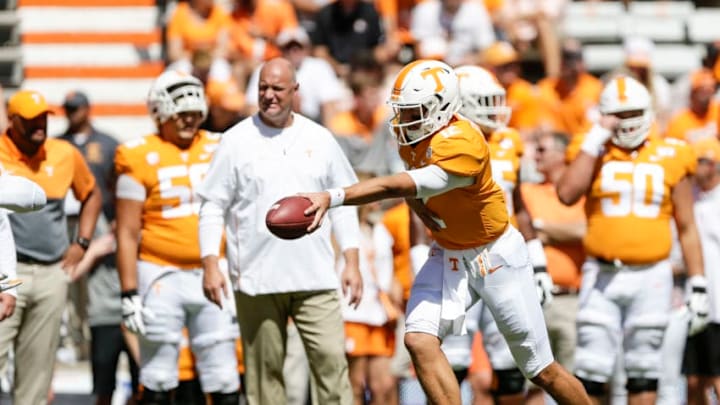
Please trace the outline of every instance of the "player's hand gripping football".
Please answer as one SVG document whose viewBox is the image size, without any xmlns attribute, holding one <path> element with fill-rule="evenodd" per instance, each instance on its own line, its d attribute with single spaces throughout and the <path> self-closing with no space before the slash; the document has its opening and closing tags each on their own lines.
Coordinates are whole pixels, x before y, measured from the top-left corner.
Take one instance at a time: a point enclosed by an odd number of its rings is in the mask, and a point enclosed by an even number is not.
<svg viewBox="0 0 720 405">
<path fill-rule="evenodd" d="M 307 215 L 315 214 L 315 218 L 311 225 L 307 229 L 308 233 L 313 232 L 321 226 L 324 217 L 330 206 L 330 194 L 327 192 L 319 192 L 315 193 L 300 193 L 299 196 L 309 199 L 313 204 L 303 212 Z"/>
</svg>

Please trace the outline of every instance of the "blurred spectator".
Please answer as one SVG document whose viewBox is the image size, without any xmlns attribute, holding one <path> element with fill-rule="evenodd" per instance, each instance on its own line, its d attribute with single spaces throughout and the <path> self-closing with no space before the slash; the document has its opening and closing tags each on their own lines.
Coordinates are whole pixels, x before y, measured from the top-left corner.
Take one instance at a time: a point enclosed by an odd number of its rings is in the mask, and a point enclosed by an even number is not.
<svg viewBox="0 0 720 405">
<path fill-rule="evenodd" d="M 167 53 L 171 68 L 189 73 L 198 74 L 194 71 L 196 52 L 202 52 L 207 54 L 209 75 L 212 79 L 226 80 L 230 72 L 227 59 L 230 22 L 228 13 L 212 0 L 190 0 L 186 2 L 179 2 L 172 14 L 167 26 Z"/>
<path fill-rule="evenodd" d="M 363 280 L 363 295 L 360 303 L 356 308 L 344 303 L 342 307 L 345 330 L 345 346 L 348 359 L 349 375 L 354 397 L 354 404 L 365 404 L 366 390 L 370 397 L 367 403 L 380 405 L 397 403 L 397 391 L 396 378 L 392 375 L 390 366 L 395 347 L 395 324 L 401 311 L 401 302 L 392 299 L 391 294 L 393 274 L 392 237 L 379 221 L 380 203 L 374 203 L 359 207 L 360 239 L 360 270 Z M 338 269 L 343 270 L 343 261 L 339 260 Z"/>
<path fill-rule="evenodd" d="M 681 110 L 671 117 L 665 133 L 665 137 L 677 138 L 688 142 L 693 143 L 705 138 L 718 137 L 718 120 L 720 116 L 720 101 L 714 99 L 717 83 L 713 73 L 709 69 L 703 68 L 693 73 L 690 78 L 690 84 L 689 107 Z"/>
<path fill-rule="evenodd" d="M 223 132 L 244 118 L 246 108 L 245 97 L 238 87 L 234 80 L 226 83 L 217 82 L 208 84 L 206 92 L 209 104 L 208 111 L 208 117 L 200 127 L 211 132 Z"/>
<path fill-rule="evenodd" d="M 18 275 L 24 282 L 24 288 L 19 289 L 16 310 L 11 317 L 0 324 L 0 369 L 5 368 L 11 344 L 15 351 L 15 369 L 13 394 L 13 404 L 44 404 L 49 392 L 59 339 L 61 319 L 69 284 L 73 278 L 78 265 L 89 246 L 102 205 L 101 193 L 92 174 L 80 152 L 67 142 L 47 136 L 47 122 L 50 109 L 44 97 L 36 91 L 23 90 L 14 94 L 8 101 L 9 126 L 0 140 L 0 162 L 5 170 L 30 179 L 39 184 L 47 195 L 48 204 L 36 212 L 10 215 L 10 221 L 16 246 Z M 63 206 L 65 196 L 71 188 L 80 204 L 77 239 L 69 240 Z"/>
<path fill-rule="evenodd" d="M 699 188 L 695 204 L 695 216 L 703 249 L 703 258 L 707 272 L 710 303 L 710 322 L 707 329 L 687 339 L 683 363 L 683 372 L 687 377 L 687 403 L 691 405 L 708 404 L 708 390 L 714 390 L 716 394 L 720 392 L 720 347 L 717 343 L 720 332 L 720 275 L 717 271 L 720 265 L 720 212 L 718 208 L 720 204 L 720 148 L 720 142 L 715 138 L 706 138 L 693 144 L 697 159 L 697 170 L 695 174 L 695 184 Z"/>
<path fill-rule="evenodd" d="M 296 72 L 296 78 L 299 88 L 295 95 L 293 106 L 294 110 L 319 123 L 328 124 L 337 112 L 343 96 L 342 84 L 337 78 L 330 64 L 321 58 L 310 56 L 310 40 L 304 29 L 298 27 L 281 32 L 277 39 L 277 43 L 282 51 L 283 57 L 290 61 Z M 246 89 L 245 98 L 248 108 L 247 114 L 249 115 L 257 111 L 258 101 L 258 79 L 261 68 L 259 65 L 251 76 Z M 318 78 L 322 78 L 322 82 L 318 83 Z"/>
<path fill-rule="evenodd" d="M 476 54 L 493 44 L 495 37 L 491 21 L 485 8 L 482 3 L 470 0 L 428 0 L 417 3 L 412 13 L 411 30 L 421 54 L 428 58 L 435 54 L 451 65 L 474 63 Z M 429 47 L 433 49 L 444 50 L 444 52 L 428 51 L 426 41 L 436 44 Z"/>
<path fill-rule="evenodd" d="M 493 73 L 499 82 L 506 90 L 507 105 L 512 109 L 511 118 L 507 125 L 518 130 L 523 135 L 524 141 L 529 139 L 529 133 L 535 130 L 538 118 L 538 92 L 533 85 L 522 77 L 522 71 L 518 53 L 509 42 L 496 42 L 481 53 L 480 60 L 481 64 Z"/>
<path fill-rule="evenodd" d="M 378 83 L 372 76 L 359 73 L 353 73 L 350 79 L 350 85 L 353 95 L 354 104 L 351 110 L 339 113 L 330 122 L 328 128 L 333 134 L 348 158 L 356 173 L 380 175 L 391 173 L 400 163 L 400 158 L 396 151 L 395 140 L 387 129 L 387 121 L 388 111 L 380 96 Z"/>
<path fill-rule="evenodd" d="M 114 227 L 115 216 L 114 203 L 114 191 L 115 174 L 113 161 L 118 143 L 113 137 L 94 128 L 90 119 L 90 105 L 87 95 L 78 91 L 73 91 L 64 98 L 63 107 L 69 125 L 60 138 L 71 143 L 80 150 L 91 170 L 103 197 L 102 214 L 99 220 L 95 235 L 72 280 L 77 282 L 71 285 L 71 296 L 87 295 L 87 312 L 90 329 L 91 345 L 90 355 L 93 377 L 93 392 L 96 396 L 96 404 L 110 404 L 116 384 L 116 371 L 120 353 L 125 352 L 129 361 L 133 390 L 137 390 L 138 368 L 131 355 L 121 328 L 122 316 L 120 301 L 120 288 L 118 274 L 116 269 Z M 68 221 L 75 224 L 79 218 L 75 216 L 69 216 Z M 72 290 L 83 287 L 82 294 Z M 86 273 L 87 282 L 80 282 Z"/>
<path fill-rule="evenodd" d="M 694 72 L 689 72 L 675 79 L 671 87 L 672 100 L 671 111 L 675 112 L 688 106 L 690 97 L 689 96 L 691 88 L 691 77 Z M 705 55 L 702 59 L 701 63 L 701 67 L 712 71 L 716 81 L 720 83 L 720 40 L 705 44 Z"/>
<path fill-rule="evenodd" d="M 72 91 L 66 95 L 62 105 L 67 121 L 67 128 L 59 137 L 72 144 L 79 149 L 85 158 L 89 167 L 95 178 L 102 195 L 102 212 L 108 224 L 115 220 L 114 197 L 113 193 L 115 178 L 113 161 L 118 142 L 112 136 L 95 128 L 91 121 L 90 112 L 91 108 L 89 100 L 86 94 L 80 91 Z"/>
<path fill-rule="evenodd" d="M 539 107 L 541 112 L 538 117 L 540 126 L 544 124 L 554 130 L 573 135 L 579 134 L 588 130 L 594 121 L 590 115 L 596 110 L 602 88 L 602 82 L 591 74 L 587 73 L 583 59 L 581 43 L 574 39 L 567 39 L 563 42 L 560 74 L 556 77 L 548 77 L 542 80 L 538 84 L 540 95 Z"/>
<path fill-rule="evenodd" d="M 385 38 L 380 17 L 373 4 L 362 0 L 336 0 L 323 7 L 316 16 L 316 28 L 312 40 L 314 47 L 314 54 L 330 62 L 338 76 L 345 78 L 349 76 L 350 65 L 353 55 L 365 50 L 373 50 L 376 60 L 383 61 L 388 59 L 382 46 L 385 42 Z"/>
<path fill-rule="evenodd" d="M 292 5 L 288 0 L 235 0 L 231 16 L 231 27 L 230 31 L 231 45 L 233 54 L 232 59 L 239 63 L 245 61 L 253 68 L 260 62 L 280 55 L 280 51 L 276 45 L 277 36 L 283 31 L 296 28 L 298 24 L 297 18 Z"/>
<path fill-rule="evenodd" d="M 497 13 L 496 22 L 509 42 L 513 44 L 520 53 L 524 53 L 531 48 L 535 47 L 539 48 L 543 63 L 545 76 L 550 77 L 557 77 L 560 73 L 561 55 L 559 35 L 558 34 L 559 26 L 567 0 L 500 0 L 501 6 Z"/>
<path fill-rule="evenodd" d="M 525 205 L 533 220 L 533 226 L 542 242 L 547 259 L 547 269 L 553 280 L 553 301 L 543 309 L 554 355 L 557 361 L 567 369 L 573 369 L 576 340 L 575 318 L 578 306 L 578 295 L 581 279 L 581 267 L 585 258 L 582 241 L 585 231 L 584 197 L 570 207 L 562 204 L 557 197 L 556 184 L 566 168 L 565 153 L 569 140 L 567 134 L 556 132 L 542 134 L 538 139 L 535 158 L 537 171 L 544 176 L 544 180 L 541 184 L 521 183 L 522 195 Z"/>
</svg>

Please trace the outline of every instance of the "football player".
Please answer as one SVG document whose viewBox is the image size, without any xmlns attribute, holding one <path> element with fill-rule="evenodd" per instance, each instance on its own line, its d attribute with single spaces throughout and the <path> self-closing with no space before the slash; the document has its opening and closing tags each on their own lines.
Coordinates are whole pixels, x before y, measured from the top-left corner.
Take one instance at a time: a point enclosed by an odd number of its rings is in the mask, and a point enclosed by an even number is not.
<svg viewBox="0 0 720 405">
<path fill-rule="evenodd" d="M 672 271 L 669 257 L 672 239 L 670 221 L 675 219 L 680 244 L 688 271 L 689 307 L 691 315 L 690 334 L 700 331 L 707 321 L 708 306 L 700 242 L 693 216 L 693 196 L 689 176 L 695 171 L 696 162 L 692 149 L 681 140 L 648 137 L 653 119 L 650 94 L 642 84 L 630 77 L 616 76 L 602 90 L 599 108 L 601 119 L 586 135 L 577 137 L 568 151 L 569 158 L 573 159 L 558 185 L 558 196 L 563 203 L 572 204 L 585 194 L 588 229 L 583 244 L 588 256 L 583 266 L 579 313 L 577 317 L 578 339 L 575 361 L 575 372 L 597 404 L 605 394 L 618 351 L 623 350 L 627 380 L 628 402 L 634 404 L 654 404 L 657 394 L 657 387 L 662 368 L 661 347 L 671 308 Z"/>
<path fill-rule="evenodd" d="M 497 81 L 493 74 L 486 70 L 476 66 L 467 65 L 456 68 L 456 72 L 460 83 L 460 95 L 462 103 L 460 113 L 478 125 L 484 135 L 489 147 L 493 180 L 503 189 L 509 215 L 516 220 L 518 229 L 526 241 L 541 304 L 545 305 L 552 300 L 552 281 L 547 271 L 547 263 L 542 244 L 536 236 L 530 216 L 523 203 L 519 185 L 520 177 L 520 162 L 523 152 L 523 145 L 518 132 L 514 129 L 507 126 L 511 116 L 511 109 L 506 103 L 506 91 Z M 484 345 L 493 368 L 496 382 L 491 391 L 503 404 L 513 400 L 522 401 L 525 378 L 516 365 L 506 343 L 502 337 L 492 317 L 489 307 L 482 306 L 480 324 Z"/>
<path fill-rule="evenodd" d="M 235 342 L 238 332 L 230 314 L 207 300 L 203 294 L 202 283 L 203 275 L 198 242 L 198 215 L 200 203 L 194 196 L 194 188 L 199 184 L 208 168 L 211 157 L 219 141 L 219 135 L 198 129 L 207 114 L 207 105 L 202 83 L 195 77 L 171 70 L 163 73 L 154 81 L 148 96 L 148 108 L 158 127 L 157 133 L 126 142 L 117 149 L 115 164 L 118 177 L 116 190 L 117 200 L 118 265 L 122 292 L 123 322 L 128 329 L 139 335 L 140 351 L 140 382 L 144 387 L 142 404 L 170 404 L 170 391 L 178 386 L 178 354 L 183 326 L 187 327 L 203 392 L 210 393 L 214 405 L 238 404 L 239 381 L 236 369 Z"/>
<path fill-rule="evenodd" d="M 400 173 L 359 182 L 349 187 L 332 189 L 323 192 L 302 194 L 314 202 L 305 214 L 315 213 L 315 220 L 308 230 L 313 231 L 318 228 L 328 209 L 344 205 L 358 205 L 388 198 L 408 198 L 411 206 L 431 231 L 434 241 L 426 262 L 415 278 L 407 308 L 405 344 L 411 355 L 417 374 L 430 403 L 460 404 L 460 390 L 451 367 L 440 348 L 444 336 L 465 333 L 465 310 L 480 298 L 489 308 L 509 345 L 515 361 L 524 375 L 543 388 L 561 404 L 590 404 L 589 400 L 579 381 L 553 360 L 541 307 L 538 299 L 527 247 L 521 234 L 510 223 L 503 192 L 492 177 L 489 147 L 482 133 L 471 122 L 456 114 L 461 106 L 458 79 L 454 69 L 439 61 L 419 60 L 406 65 L 396 77 L 389 101 L 395 115 L 389 124 L 400 145 L 399 153 L 409 170 Z"/>
</svg>

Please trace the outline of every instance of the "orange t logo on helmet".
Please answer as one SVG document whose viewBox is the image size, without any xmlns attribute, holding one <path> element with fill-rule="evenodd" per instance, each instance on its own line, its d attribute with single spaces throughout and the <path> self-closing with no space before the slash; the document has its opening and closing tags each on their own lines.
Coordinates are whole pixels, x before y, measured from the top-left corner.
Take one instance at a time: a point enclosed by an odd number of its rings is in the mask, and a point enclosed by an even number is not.
<svg viewBox="0 0 720 405">
<path fill-rule="evenodd" d="M 435 91 L 437 92 L 441 91 L 445 88 L 444 87 L 438 75 L 439 73 L 444 72 L 444 69 L 443 69 L 439 67 L 435 67 L 424 71 L 420 73 L 421 77 L 425 79 L 429 74 L 434 79 L 436 86 Z"/>
<path fill-rule="evenodd" d="M 621 103 L 627 101 L 626 87 L 625 78 L 621 76 L 617 78 L 616 84 L 617 82 L 618 99 Z"/>
</svg>

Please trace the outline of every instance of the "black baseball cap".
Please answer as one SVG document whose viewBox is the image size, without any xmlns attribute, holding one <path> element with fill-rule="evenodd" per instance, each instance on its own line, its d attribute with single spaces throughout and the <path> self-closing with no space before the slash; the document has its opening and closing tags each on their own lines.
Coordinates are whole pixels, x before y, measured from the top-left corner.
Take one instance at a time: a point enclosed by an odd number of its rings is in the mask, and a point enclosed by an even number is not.
<svg viewBox="0 0 720 405">
<path fill-rule="evenodd" d="M 66 95 L 62 106 L 66 109 L 76 109 L 82 107 L 89 107 L 89 100 L 87 96 L 83 92 L 77 91 L 72 91 Z"/>
</svg>

